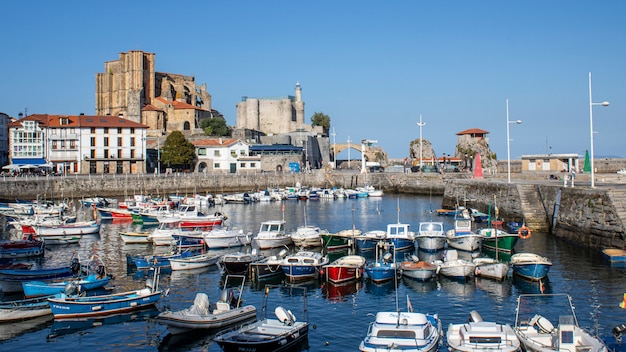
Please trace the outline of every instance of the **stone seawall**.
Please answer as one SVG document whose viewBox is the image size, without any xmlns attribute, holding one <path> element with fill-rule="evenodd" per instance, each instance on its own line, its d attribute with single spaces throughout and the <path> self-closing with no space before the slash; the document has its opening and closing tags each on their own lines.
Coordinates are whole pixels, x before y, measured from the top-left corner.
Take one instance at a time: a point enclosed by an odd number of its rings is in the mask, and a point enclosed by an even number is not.
<svg viewBox="0 0 626 352">
<path fill-rule="evenodd" d="M 587 187 L 569 188 L 559 182 L 553 183 L 527 180 L 510 183 L 498 178 L 477 180 L 468 178 L 467 174 L 423 174 L 383 173 L 361 174 L 336 172 L 330 173 L 315 172 L 310 173 L 205 174 L 187 173 L 164 175 L 110 175 L 53 177 L 4 178 L 0 185 L 0 199 L 11 201 L 18 199 L 77 199 L 94 196 L 123 198 L 135 194 L 145 194 L 166 196 L 170 194 L 220 194 L 296 186 L 335 187 L 352 188 L 369 184 L 382 189 L 387 193 L 402 193 L 443 196 L 442 208 L 454 208 L 457 204 L 475 208 L 485 212 L 496 204 L 499 210 L 499 215 L 508 220 L 523 220 L 538 233 L 550 233 L 583 245 L 598 248 L 613 246 L 623 248 L 625 244 L 624 220 L 626 216 L 626 187 L 592 189 Z"/>
</svg>

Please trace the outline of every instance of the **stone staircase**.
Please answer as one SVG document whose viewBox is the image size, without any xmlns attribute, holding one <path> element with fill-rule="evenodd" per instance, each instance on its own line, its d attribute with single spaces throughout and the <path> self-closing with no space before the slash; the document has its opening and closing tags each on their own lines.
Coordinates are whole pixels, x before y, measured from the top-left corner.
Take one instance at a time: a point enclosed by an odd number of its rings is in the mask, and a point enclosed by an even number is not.
<svg viewBox="0 0 626 352">
<path fill-rule="evenodd" d="M 622 189 L 618 190 L 608 190 L 607 194 L 613 205 L 622 223 L 622 228 L 626 223 L 626 191 Z"/>
<path fill-rule="evenodd" d="M 518 184 L 517 188 L 519 195 L 521 209 L 524 216 L 524 222 L 532 231 L 549 232 L 549 225 L 545 209 L 544 209 L 537 186 L 530 184 Z"/>
</svg>

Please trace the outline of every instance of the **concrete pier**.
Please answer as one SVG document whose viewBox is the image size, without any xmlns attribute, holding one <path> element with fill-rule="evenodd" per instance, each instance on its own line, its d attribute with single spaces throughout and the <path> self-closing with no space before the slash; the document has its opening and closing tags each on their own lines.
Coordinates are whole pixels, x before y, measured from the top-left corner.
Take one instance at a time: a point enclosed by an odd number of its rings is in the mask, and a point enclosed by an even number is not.
<svg viewBox="0 0 626 352">
<path fill-rule="evenodd" d="M 0 199 L 11 201 L 18 199 L 77 199 L 96 196 L 124 198 L 137 194 L 167 196 L 171 194 L 220 194 L 297 186 L 353 188 L 369 184 L 382 189 L 387 193 L 404 193 L 443 196 L 442 208 L 452 208 L 458 204 L 486 212 L 490 205 L 497 205 L 500 216 L 509 221 L 524 221 L 537 234 L 553 234 L 579 244 L 595 248 L 615 247 L 622 248 L 626 247 L 624 222 L 626 218 L 626 180 L 616 179 L 614 175 L 598 176 L 597 188 L 590 188 L 583 175 L 577 176 L 577 187 L 565 187 L 562 181 L 537 178 L 516 179 L 511 183 L 507 183 L 506 179 L 495 177 L 480 179 L 472 179 L 469 174 L 385 173 L 360 174 L 348 172 L 314 172 L 310 173 L 286 173 L 222 174 L 196 173 L 133 175 L 108 174 L 104 175 L 79 175 L 52 177 L 5 177 L 0 184 Z"/>
</svg>

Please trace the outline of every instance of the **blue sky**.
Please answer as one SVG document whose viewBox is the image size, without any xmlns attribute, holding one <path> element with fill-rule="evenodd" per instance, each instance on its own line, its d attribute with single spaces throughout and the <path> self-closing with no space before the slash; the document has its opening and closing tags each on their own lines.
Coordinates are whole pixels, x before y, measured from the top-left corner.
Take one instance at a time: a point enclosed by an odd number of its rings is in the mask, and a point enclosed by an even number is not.
<svg viewBox="0 0 626 352">
<path fill-rule="evenodd" d="M 422 137 L 431 141 L 437 155 L 454 153 L 457 132 L 473 127 L 489 131 L 490 146 L 501 161 L 507 158 L 505 99 L 509 99 L 509 120 L 523 119 L 522 125 L 510 124 L 512 160 L 524 154 L 551 153 L 583 153 L 590 148 L 589 89 L 588 74 L 593 73 L 593 102 L 610 101 L 610 107 L 593 107 L 594 147 L 596 156 L 626 156 L 625 118 L 626 78 L 626 1 L 544 1 L 418 1 L 186 1 L 21 1 L 4 2 L 0 63 L 4 75 L 0 87 L 0 111 L 16 117 L 19 112 L 61 114 L 95 114 L 95 74 L 104 71 L 104 61 L 116 60 L 120 52 L 139 50 L 156 53 L 156 71 L 194 75 L 198 84 L 205 83 L 213 99 L 213 107 L 224 114 L 229 125 L 235 125 L 236 105 L 243 95 L 252 97 L 293 95 L 296 82 L 301 82 L 307 123 L 315 112 L 329 114 L 337 143 L 366 139 L 377 140 L 393 159 L 408 156 L 410 141 L 419 137 L 419 114 L 423 115 Z"/>
</svg>

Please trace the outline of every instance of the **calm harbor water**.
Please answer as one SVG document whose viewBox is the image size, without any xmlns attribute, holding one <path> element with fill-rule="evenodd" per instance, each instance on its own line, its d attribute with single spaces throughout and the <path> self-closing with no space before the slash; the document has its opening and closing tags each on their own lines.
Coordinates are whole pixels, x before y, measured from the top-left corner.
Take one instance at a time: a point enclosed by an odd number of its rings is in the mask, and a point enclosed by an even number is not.
<svg viewBox="0 0 626 352">
<path fill-rule="evenodd" d="M 448 324 L 466 321 L 471 310 L 477 310 L 484 319 L 513 324 L 515 320 L 516 298 L 522 293 L 567 293 L 572 295 L 580 325 L 607 340 L 612 340 L 611 328 L 626 323 L 626 310 L 619 307 L 626 288 L 626 269 L 607 266 L 598 252 L 564 242 L 546 234 L 533 232 L 532 237 L 517 243 L 516 252 L 533 252 L 550 258 L 553 264 L 547 280 L 541 285 L 513 277 L 501 282 L 478 278 L 460 282 L 440 277 L 425 283 L 403 278 L 398 281 L 397 291 L 393 282 L 377 286 L 366 281 L 337 287 L 318 281 L 302 283 L 308 290 L 308 320 L 311 324 L 307 345 L 300 347 L 301 351 L 356 351 L 373 318 L 370 314 L 382 310 L 395 310 L 397 297 L 401 309 L 405 309 L 407 295 L 416 311 L 439 314 L 445 330 Z M 56 323 L 51 317 L 18 323 L 0 325 L 0 350 L 90 351 L 221 351 L 207 334 L 170 336 L 165 327 L 150 319 L 164 309 L 178 310 L 190 306 L 197 292 L 207 292 L 211 301 L 217 300 L 225 275 L 215 266 L 200 271 L 164 273 L 161 278 L 161 286 L 170 288 L 170 293 L 159 302 L 157 309 L 103 319 Z M 353 226 L 364 231 L 377 229 L 384 230 L 388 223 L 409 223 L 415 231 L 419 222 L 434 218 L 445 222 L 447 228 L 452 228 L 452 218 L 430 215 L 441 203 L 441 198 L 386 194 L 383 198 L 307 201 L 291 201 L 280 203 L 230 204 L 216 208 L 228 215 L 227 225 L 253 232 L 257 231 L 262 221 L 285 218 L 290 229 L 306 223 L 336 232 Z M 115 277 L 113 284 L 116 291 L 141 288 L 145 281 L 145 274 L 128 268 L 125 255 L 158 253 L 165 250 L 144 245 L 124 245 L 117 234 L 121 230 L 143 230 L 131 222 L 104 222 L 100 235 L 85 237 L 76 245 L 50 247 L 42 264 L 46 266 L 65 265 L 75 251 L 86 257 L 94 251 L 104 258 Z M 303 301 L 301 293 L 282 289 L 269 291 L 269 315 L 279 303 L 292 310 L 299 320 L 303 318 Z M 261 315 L 264 287 L 267 283 L 282 284 L 282 278 L 264 282 L 247 281 L 244 297 L 245 303 L 256 305 Z M 418 251 L 418 255 L 423 259 L 429 255 Z M 447 350 L 444 343 L 440 350 Z"/>
</svg>

